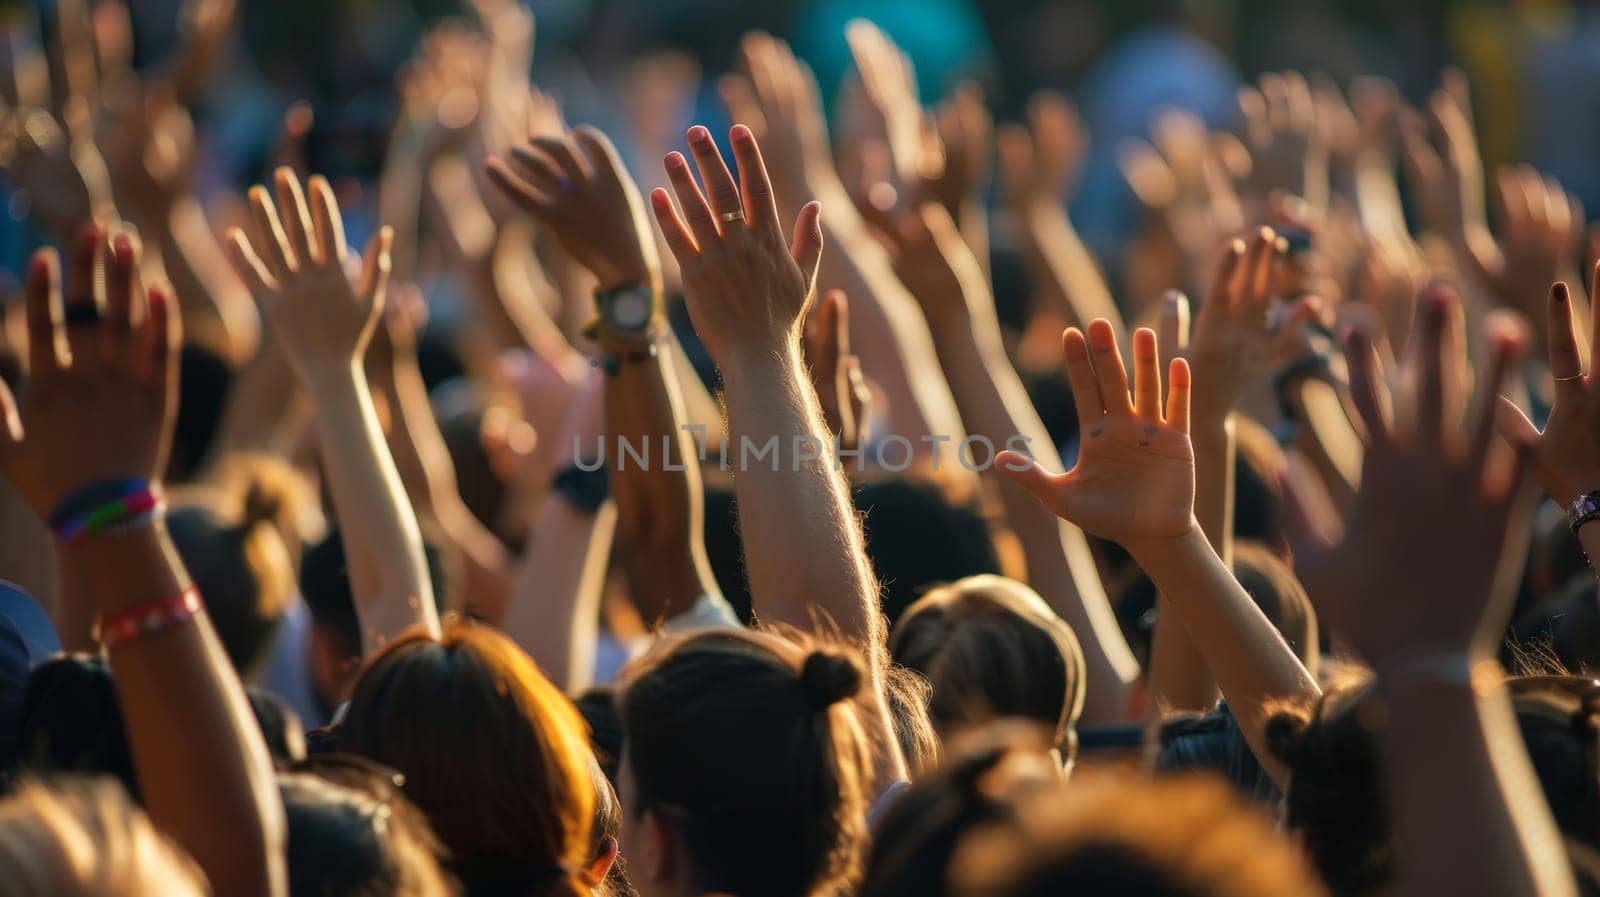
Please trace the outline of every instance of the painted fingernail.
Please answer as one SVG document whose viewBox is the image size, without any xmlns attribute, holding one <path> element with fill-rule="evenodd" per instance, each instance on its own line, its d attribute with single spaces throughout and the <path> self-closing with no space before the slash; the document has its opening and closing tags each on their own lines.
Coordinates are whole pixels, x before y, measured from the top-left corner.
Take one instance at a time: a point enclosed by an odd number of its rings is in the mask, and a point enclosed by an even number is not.
<svg viewBox="0 0 1600 897">
<path fill-rule="evenodd" d="M 709 143 L 711 140 L 711 136 L 707 128 L 701 125 L 697 125 L 690 128 L 688 132 L 688 138 L 691 142 L 698 143 Z"/>
</svg>

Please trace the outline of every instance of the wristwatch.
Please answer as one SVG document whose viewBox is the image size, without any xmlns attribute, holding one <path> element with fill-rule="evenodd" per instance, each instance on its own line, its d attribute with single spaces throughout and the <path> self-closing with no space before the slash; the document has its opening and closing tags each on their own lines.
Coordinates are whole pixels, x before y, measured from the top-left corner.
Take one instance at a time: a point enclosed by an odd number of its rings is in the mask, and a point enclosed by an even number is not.
<svg viewBox="0 0 1600 897">
<path fill-rule="evenodd" d="M 1570 528 L 1576 535 L 1582 526 L 1600 517 L 1600 491 L 1590 491 L 1578 495 L 1570 504 L 1567 509 Z"/>
<path fill-rule="evenodd" d="M 598 291 L 595 297 L 598 314 L 596 320 L 590 324 L 590 336 L 597 339 L 602 334 L 617 339 L 642 342 L 650 339 L 655 306 L 655 293 L 650 284 L 626 284 L 613 289 Z"/>
</svg>

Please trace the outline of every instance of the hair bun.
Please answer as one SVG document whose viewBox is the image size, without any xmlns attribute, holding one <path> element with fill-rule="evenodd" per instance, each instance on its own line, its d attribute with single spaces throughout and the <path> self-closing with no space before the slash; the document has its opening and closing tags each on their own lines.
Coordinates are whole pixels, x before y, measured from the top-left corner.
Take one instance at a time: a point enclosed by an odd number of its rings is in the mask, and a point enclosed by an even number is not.
<svg viewBox="0 0 1600 897">
<path fill-rule="evenodd" d="M 846 655 L 819 650 L 811 652 L 806 658 L 801 671 L 801 685 L 812 708 L 816 710 L 824 710 L 834 704 L 855 696 L 860 690 L 864 675 L 858 663 Z"/>
</svg>

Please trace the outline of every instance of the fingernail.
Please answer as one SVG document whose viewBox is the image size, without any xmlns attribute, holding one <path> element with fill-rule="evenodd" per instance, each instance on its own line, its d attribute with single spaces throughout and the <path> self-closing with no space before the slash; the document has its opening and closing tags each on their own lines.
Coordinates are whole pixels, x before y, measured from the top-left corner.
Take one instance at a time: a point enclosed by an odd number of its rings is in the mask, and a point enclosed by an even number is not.
<svg viewBox="0 0 1600 897">
<path fill-rule="evenodd" d="M 705 143 L 711 141 L 711 135 L 706 127 L 699 125 L 695 125 L 688 130 L 688 138 L 691 142 L 700 143 Z"/>
</svg>

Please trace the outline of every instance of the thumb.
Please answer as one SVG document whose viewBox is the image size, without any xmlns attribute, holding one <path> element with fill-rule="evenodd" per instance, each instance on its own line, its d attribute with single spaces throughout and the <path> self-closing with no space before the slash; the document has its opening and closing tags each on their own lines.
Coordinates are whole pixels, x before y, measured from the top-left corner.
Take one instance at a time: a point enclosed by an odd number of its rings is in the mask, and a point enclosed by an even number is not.
<svg viewBox="0 0 1600 897">
<path fill-rule="evenodd" d="M 1059 516 L 1064 516 L 1058 492 L 1058 483 L 1062 475 L 1052 474 L 1031 458 L 1018 452 L 1006 450 L 997 454 L 994 460 L 995 466 L 1002 476 L 1031 493 L 1046 506 Z"/>
<path fill-rule="evenodd" d="M 1521 409 L 1506 396 L 1498 396 L 1495 412 L 1495 429 L 1499 436 L 1514 447 L 1537 445 L 1542 435 Z"/>
<path fill-rule="evenodd" d="M 379 310 L 384 299 L 391 270 L 390 250 L 393 239 L 393 229 L 385 224 L 370 240 L 363 254 L 362 268 L 357 287 L 359 298 L 370 309 L 375 307 Z"/>
<path fill-rule="evenodd" d="M 803 207 L 796 220 L 790 250 L 792 256 L 800 268 L 805 281 L 808 293 L 814 283 L 823 248 L 823 237 L 820 225 L 821 205 L 813 200 Z"/>
</svg>

